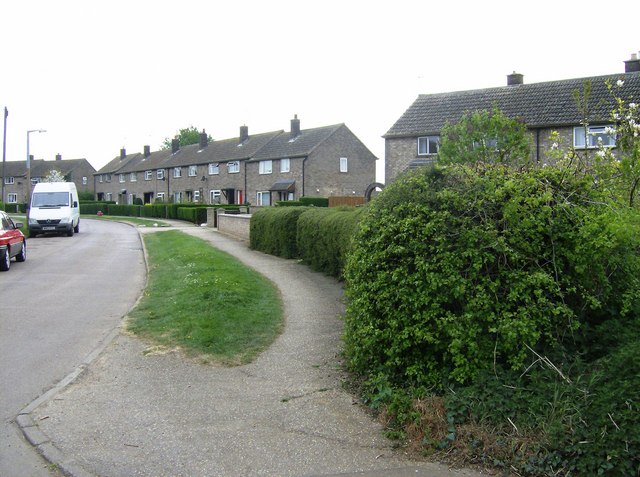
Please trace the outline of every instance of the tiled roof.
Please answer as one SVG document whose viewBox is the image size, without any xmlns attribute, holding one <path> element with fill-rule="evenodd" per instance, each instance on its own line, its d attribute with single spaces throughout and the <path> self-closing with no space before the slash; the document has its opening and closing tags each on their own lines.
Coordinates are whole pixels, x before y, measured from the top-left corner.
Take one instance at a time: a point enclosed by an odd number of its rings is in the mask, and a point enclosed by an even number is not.
<svg viewBox="0 0 640 477">
<path fill-rule="evenodd" d="M 312 153 L 314 149 L 330 136 L 345 125 L 343 124 L 301 130 L 299 135 L 293 141 L 290 133 L 282 133 L 258 151 L 250 160 L 254 161 L 292 157 L 300 157 L 307 156 Z"/>
<path fill-rule="evenodd" d="M 37 160 L 32 161 L 31 166 L 31 177 L 45 177 L 52 170 L 58 170 L 62 175 L 66 175 L 73 171 L 76 168 L 80 166 L 87 166 L 92 169 L 93 169 L 86 159 L 66 159 L 64 160 L 57 160 L 53 161 Z"/>
<path fill-rule="evenodd" d="M 528 84 L 513 85 L 493 88 L 425 95 L 420 95 L 384 136 L 385 138 L 413 136 L 438 133 L 447 122 L 458 122 L 465 112 L 488 109 L 496 106 L 509 117 L 522 118 L 529 127 L 542 127 L 565 126 L 579 124 L 581 118 L 572 93 L 576 90 L 582 91 L 586 80 L 591 81 L 592 89 L 590 100 L 589 122 L 595 123 L 607 122 L 614 103 L 605 81 L 616 83 L 620 78 L 625 84 L 618 90 L 621 96 L 628 99 L 640 100 L 640 72 L 611 75 Z"/>
</svg>

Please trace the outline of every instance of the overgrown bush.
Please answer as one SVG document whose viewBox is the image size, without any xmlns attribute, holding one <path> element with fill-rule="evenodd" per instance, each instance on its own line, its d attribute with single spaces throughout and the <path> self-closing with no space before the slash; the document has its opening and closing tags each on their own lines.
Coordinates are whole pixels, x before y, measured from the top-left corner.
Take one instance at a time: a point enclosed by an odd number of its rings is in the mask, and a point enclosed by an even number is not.
<svg viewBox="0 0 640 477">
<path fill-rule="evenodd" d="M 304 207 L 270 207 L 268 208 L 262 208 L 253 213 L 250 223 L 250 248 L 285 258 L 294 258 L 298 257 L 298 251 L 296 238 L 297 234 L 297 225 L 298 217 L 307 209 Z"/>
<path fill-rule="evenodd" d="M 299 200 L 302 205 L 304 206 L 327 207 L 328 207 L 328 202 L 329 204 L 328 198 L 318 197 L 301 197 Z"/>
<path fill-rule="evenodd" d="M 297 245 L 300 257 L 316 271 L 320 271 L 339 278 L 343 271 L 347 255 L 351 245 L 363 208 L 343 208 L 311 208 L 305 211 L 298 219 L 297 236 Z"/>
<path fill-rule="evenodd" d="M 546 168 L 518 173 L 506 167 L 483 168 L 452 165 L 447 168 L 425 168 L 406 175 L 389 185 L 366 209 L 346 269 L 348 304 L 345 329 L 346 354 L 350 368 L 363 377 L 365 399 L 372 406 L 385 410 L 399 437 L 415 431 L 411 439 L 434 451 L 445 449 L 449 457 L 461 454 L 469 461 L 516 469 L 524 475 L 638 475 L 640 448 L 639 387 L 640 383 L 640 215 L 637 209 L 611 207 L 589 175 L 572 174 L 564 168 Z M 435 395 L 443 399 L 440 420 L 425 415 L 424 405 Z"/>
</svg>

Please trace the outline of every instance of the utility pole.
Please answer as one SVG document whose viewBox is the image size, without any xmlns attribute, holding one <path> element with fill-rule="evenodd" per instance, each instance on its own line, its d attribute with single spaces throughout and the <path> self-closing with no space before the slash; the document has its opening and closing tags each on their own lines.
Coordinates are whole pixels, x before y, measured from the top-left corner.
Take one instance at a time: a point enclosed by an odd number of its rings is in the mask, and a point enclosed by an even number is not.
<svg viewBox="0 0 640 477">
<path fill-rule="evenodd" d="M 6 151 L 6 141 L 7 123 L 8 111 L 6 107 L 4 109 L 4 123 L 3 144 L 3 148 L 2 171 L 2 181 L 0 201 L 4 204 L 6 200 L 5 195 L 5 173 Z"/>
</svg>

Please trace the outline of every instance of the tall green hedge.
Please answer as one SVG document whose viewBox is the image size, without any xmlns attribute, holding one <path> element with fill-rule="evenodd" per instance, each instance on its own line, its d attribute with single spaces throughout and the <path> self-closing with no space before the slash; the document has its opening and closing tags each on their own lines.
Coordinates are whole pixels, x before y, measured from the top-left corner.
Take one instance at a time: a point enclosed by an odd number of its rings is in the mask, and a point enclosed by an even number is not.
<svg viewBox="0 0 640 477">
<path fill-rule="evenodd" d="M 303 213 L 298 220 L 297 237 L 297 245 L 300 257 L 316 271 L 322 271 L 330 275 L 338 277 L 342 275 L 344 265 L 354 237 L 363 208 L 343 207 L 345 208 L 310 208 Z"/>
<path fill-rule="evenodd" d="M 304 207 L 271 207 L 259 209 L 252 215 L 250 223 L 250 248 L 285 258 L 294 258 L 298 257 L 297 239 L 297 225 L 298 217 L 307 209 Z"/>
</svg>

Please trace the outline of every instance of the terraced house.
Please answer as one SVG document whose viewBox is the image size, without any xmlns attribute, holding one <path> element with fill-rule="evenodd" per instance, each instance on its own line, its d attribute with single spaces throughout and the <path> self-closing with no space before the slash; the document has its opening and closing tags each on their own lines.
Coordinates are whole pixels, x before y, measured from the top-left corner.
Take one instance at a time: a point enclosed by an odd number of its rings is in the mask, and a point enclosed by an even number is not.
<svg viewBox="0 0 640 477">
<path fill-rule="evenodd" d="M 424 95 L 420 95 L 384 136 L 385 140 L 385 175 L 387 183 L 392 181 L 400 174 L 409 169 L 432 163 L 436 156 L 440 139 L 440 131 L 447 122 L 457 123 L 465 113 L 477 110 L 490 110 L 495 106 L 509 117 L 522 119 L 530 132 L 533 144 L 531 161 L 545 162 L 545 154 L 552 144 L 549 139 L 552 131 L 557 131 L 567 146 L 588 150 L 594 148 L 600 139 L 606 147 L 615 148 L 615 125 L 610 117 L 615 104 L 606 83 L 620 84 L 619 94 L 629 102 L 640 102 L 640 61 L 634 53 L 629 61 L 625 61 L 625 73 L 593 77 L 524 84 L 523 75 L 515 73 L 507 76 L 507 86 L 492 88 Z M 592 87 L 587 114 L 581 112 L 574 99 L 574 90 L 582 91 L 587 80 Z M 583 126 L 585 118 L 588 122 L 588 130 Z"/>
<path fill-rule="evenodd" d="M 171 149 L 152 152 L 146 145 L 141 153 L 127 154 L 125 150 L 95 174 L 95 187 L 97 200 L 114 200 L 121 204 L 150 203 L 157 201 L 196 202 L 211 204 L 250 204 L 256 206 L 269 206 L 278 201 L 295 200 L 305 196 L 362 196 L 369 185 L 375 181 L 375 157 L 361 141 L 343 124 L 302 130 L 297 116 L 291 120 L 290 132 L 279 130 L 250 136 L 248 126 L 240 126 L 238 138 L 209 141 L 205 131 L 201 132 L 199 144 L 182 146 L 174 138 Z"/>
</svg>

